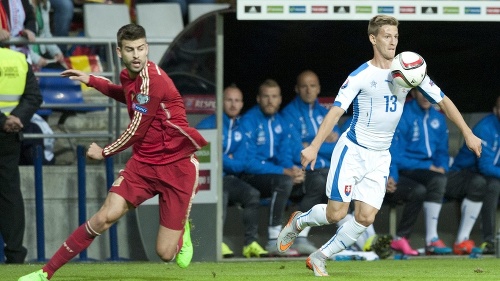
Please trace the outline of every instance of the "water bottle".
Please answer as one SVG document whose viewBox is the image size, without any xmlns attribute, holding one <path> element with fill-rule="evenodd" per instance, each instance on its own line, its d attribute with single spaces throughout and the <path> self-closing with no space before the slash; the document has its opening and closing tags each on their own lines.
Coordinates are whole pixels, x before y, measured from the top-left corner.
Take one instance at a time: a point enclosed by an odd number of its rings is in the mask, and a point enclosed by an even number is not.
<svg viewBox="0 0 500 281">
<path fill-rule="evenodd" d="M 352 259 L 353 258 L 349 255 L 336 255 L 335 258 L 336 261 L 351 261 Z"/>
<path fill-rule="evenodd" d="M 409 259 L 408 255 L 398 253 L 394 255 L 394 260 L 407 260 Z"/>
<path fill-rule="evenodd" d="M 496 258 L 500 258 L 500 228 L 496 236 L 495 243 L 495 254 Z"/>
</svg>

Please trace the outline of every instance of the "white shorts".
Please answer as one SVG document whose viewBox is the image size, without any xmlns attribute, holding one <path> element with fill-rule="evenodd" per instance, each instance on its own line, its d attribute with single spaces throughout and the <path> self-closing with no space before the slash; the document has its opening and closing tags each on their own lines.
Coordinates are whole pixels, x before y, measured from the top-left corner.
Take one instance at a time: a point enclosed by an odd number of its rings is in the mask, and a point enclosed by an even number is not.
<svg viewBox="0 0 500 281">
<path fill-rule="evenodd" d="M 385 195 L 387 179 L 389 174 L 389 169 L 391 161 L 391 156 L 388 150 L 382 151 L 369 150 L 353 143 L 343 134 L 339 139 L 332 154 L 331 163 L 326 186 L 326 195 L 331 200 L 342 202 L 351 202 L 353 199 L 367 203 L 377 209 L 380 209 Z"/>
</svg>

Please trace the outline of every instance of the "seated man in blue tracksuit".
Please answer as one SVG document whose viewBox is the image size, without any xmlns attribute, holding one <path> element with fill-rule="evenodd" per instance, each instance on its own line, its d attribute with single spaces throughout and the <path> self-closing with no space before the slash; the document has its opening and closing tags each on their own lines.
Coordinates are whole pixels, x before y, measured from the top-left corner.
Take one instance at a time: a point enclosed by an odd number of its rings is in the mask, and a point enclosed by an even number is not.
<svg viewBox="0 0 500 281">
<path fill-rule="evenodd" d="M 411 248 L 408 240 L 421 209 L 424 208 L 424 219 L 426 227 L 426 254 L 450 254 L 451 250 L 439 237 L 437 230 L 439 213 L 441 209 L 447 181 L 446 173 L 449 167 L 448 140 L 448 129 L 444 115 L 435 109 L 429 101 L 420 93 L 418 89 L 414 88 L 410 92 L 413 98 L 405 104 L 402 116 L 396 130 L 390 150 L 392 155 L 391 172 L 388 182 L 388 187 L 385 200 L 392 203 L 404 200 L 405 204 L 402 216 L 397 228 L 396 236 L 391 244 L 391 248 L 409 255 L 418 255 L 417 251 Z M 393 190 L 389 187 L 394 184 Z"/>
<path fill-rule="evenodd" d="M 282 118 L 278 113 L 282 101 L 280 85 L 272 79 L 268 79 L 260 85 L 257 100 L 258 104 L 245 113 L 242 118 L 242 126 L 245 130 L 248 138 L 248 161 L 244 173 L 241 178 L 259 190 L 263 198 L 271 198 L 270 212 L 268 230 L 268 242 L 266 249 L 270 255 L 298 255 L 296 250 L 290 249 L 283 254 L 277 251 L 276 240 L 284 223 L 283 218 L 284 212 L 292 190 L 293 185 L 303 182 L 305 173 L 297 166 L 293 164 L 287 123 Z"/>
<path fill-rule="evenodd" d="M 415 203 L 405 205 L 405 210 L 397 230 L 397 235 L 391 245 L 393 249 L 404 252 L 412 251 L 408 241 L 412 228 L 420 209 L 424 208 L 424 219 L 426 227 L 426 254 L 449 254 L 452 250 L 438 237 L 437 228 L 439 215 L 442 205 L 443 197 L 462 200 L 462 217 L 457 235 L 456 243 L 460 243 L 468 238 L 479 213 L 482 200 L 483 189 L 473 190 L 468 183 L 458 183 L 450 184 L 447 173 L 449 168 L 448 129 L 444 115 L 435 109 L 417 88 L 412 88 L 411 93 L 413 99 L 406 103 L 401 119 L 396 129 L 392 145 L 397 147 L 391 149 L 391 154 L 400 176 L 426 187 L 422 205 L 417 200 L 411 200 Z M 397 199 L 398 192 L 412 199 L 418 198 L 424 192 L 416 192 L 423 189 L 417 185 L 408 183 L 398 182 L 392 199 L 390 193 L 386 195 L 386 200 Z"/>
<path fill-rule="evenodd" d="M 295 87 L 295 91 L 297 95 L 288 105 L 281 110 L 281 115 L 289 125 L 291 138 L 292 158 L 295 165 L 300 166 L 300 154 L 303 149 L 309 145 L 316 135 L 325 115 L 327 114 L 328 110 L 318 102 L 317 98 L 321 90 L 319 79 L 315 72 L 309 70 L 305 70 L 297 76 L 297 81 Z M 335 145 L 340 134 L 339 126 L 335 126 L 329 137 L 323 143 L 320 148 L 314 170 L 307 166 L 305 180 L 303 183 L 295 185 L 292 194 L 292 200 L 299 200 L 298 210 L 305 212 L 312 208 L 314 205 L 327 202 L 327 198 L 325 192 L 325 188 L 330 165 L 330 159 Z M 291 248 L 296 250 L 302 255 L 309 255 L 318 249 L 307 238 L 310 227 L 306 227 L 301 232 Z"/>
<path fill-rule="evenodd" d="M 223 225 L 226 218 L 228 205 L 240 204 L 243 209 L 244 239 L 244 246 L 242 252 L 243 256 L 248 258 L 255 257 L 264 257 L 268 255 L 268 252 L 262 248 L 258 242 L 258 231 L 260 200 L 260 192 L 255 188 L 246 182 L 240 179 L 240 175 L 243 171 L 248 159 L 247 156 L 247 142 L 245 134 L 240 124 L 240 113 L 243 107 L 243 94 L 239 88 L 235 85 L 230 85 L 224 89 L 223 96 L 222 138 L 223 160 Z M 216 129 L 216 114 L 213 114 L 200 121 L 196 127 L 198 129 Z M 234 253 L 227 244 L 222 243 L 222 254 L 225 259 L 234 256 Z"/>
<path fill-rule="evenodd" d="M 500 97 L 497 97 L 493 112 L 482 119 L 474 126 L 473 131 L 483 142 L 483 149 L 481 157 L 479 159 L 466 148 L 462 147 L 456 157 L 450 171 L 450 178 L 453 174 L 458 182 L 466 180 L 470 181 L 470 177 L 476 177 L 479 175 L 483 176 L 486 186 L 486 195 L 483 200 L 482 210 L 481 208 L 483 243 L 481 247 L 483 250 L 483 254 L 495 254 L 494 242 L 496 226 L 496 213 L 498 206 L 500 191 L 500 109 Z"/>
</svg>

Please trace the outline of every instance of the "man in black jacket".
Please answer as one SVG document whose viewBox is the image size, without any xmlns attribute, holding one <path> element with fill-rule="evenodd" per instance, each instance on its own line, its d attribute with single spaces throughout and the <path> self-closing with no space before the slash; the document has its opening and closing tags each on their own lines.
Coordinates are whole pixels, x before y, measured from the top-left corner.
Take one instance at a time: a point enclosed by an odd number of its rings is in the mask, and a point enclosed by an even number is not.
<svg viewBox="0 0 500 281">
<path fill-rule="evenodd" d="M 24 204 L 20 186 L 19 160 L 20 156 L 22 133 L 24 125 L 29 123 L 32 116 L 39 108 L 42 102 L 42 98 L 36 78 L 31 67 L 27 62 L 24 54 L 4 48 L 0 48 L 0 233 L 4 240 L 5 248 L 6 263 L 23 263 L 27 254 L 27 249 L 22 245 L 24 236 L 25 227 Z"/>
</svg>

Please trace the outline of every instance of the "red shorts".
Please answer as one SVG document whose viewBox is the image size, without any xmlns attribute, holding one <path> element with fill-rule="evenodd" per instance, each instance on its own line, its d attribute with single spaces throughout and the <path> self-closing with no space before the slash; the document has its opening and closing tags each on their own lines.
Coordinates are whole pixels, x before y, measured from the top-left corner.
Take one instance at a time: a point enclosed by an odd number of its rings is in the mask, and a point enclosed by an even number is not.
<svg viewBox="0 0 500 281">
<path fill-rule="evenodd" d="M 182 230 L 189 215 L 193 200 L 198 187 L 198 176 L 199 164 L 194 154 L 190 157 L 181 159 L 175 162 L 164 165 L 156 165 L 146 164 L 138 161 L 133 158 L 127 161 L 125 168 L 118 174 L 124 178 L 121 182 L 118 178 L 109 191 L 122 196 L 126 201 L 130 202 L 133 206 L 137 207 L 146 200 L 151 198 L 158 194 L 159 200 L 160 225 L 173 230 Z"/>
</svg>

